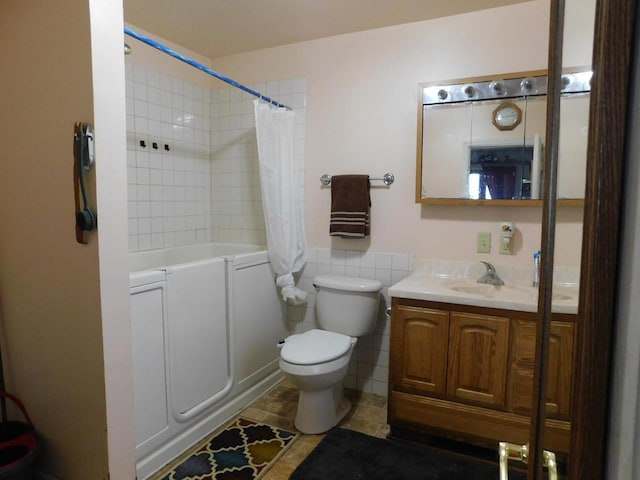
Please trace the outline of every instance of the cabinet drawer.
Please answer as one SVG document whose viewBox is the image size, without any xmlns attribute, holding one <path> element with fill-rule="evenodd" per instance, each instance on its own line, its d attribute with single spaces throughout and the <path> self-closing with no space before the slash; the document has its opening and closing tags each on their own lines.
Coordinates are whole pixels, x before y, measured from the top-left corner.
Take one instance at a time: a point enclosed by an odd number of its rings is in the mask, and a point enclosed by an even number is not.
<svg viewBox="0 0 640 480">
<path fill-rule="evenodd" d="M 573 366 L 573 356 L 575 329 L 575 324 L 562 322 L 552 322 L 549 341 L 548 371 L 546 393 L 547 400 L 546 411 L 551 417 L 568 418 L 570 403 L 571 377 Z M 511 410 L 517 413 L 530 414 L 531 404 L 535 357 L 536 326 L 534 322 L 517 320 L 514 324 L 513 362 L 510 371 L 510 384 Z"/>
<path fill-rule="evenodd" d="M 535 364 L 535 350 L 536 324 L 533 322 L 517 320 L 514 323 L 514 359 L 517 363 L 533 365 Z"/>
<path fill-rule="evenodd" d="M 522 367 L 515 364 L 511 367 L 510 377 L 511 375 L 510 389 L 511 399 L 510 397 L 511 410 L 515 413 L 530 414 L 533 390 L 533 385 L 534 369 L 531 367 Z"/>
</svg>

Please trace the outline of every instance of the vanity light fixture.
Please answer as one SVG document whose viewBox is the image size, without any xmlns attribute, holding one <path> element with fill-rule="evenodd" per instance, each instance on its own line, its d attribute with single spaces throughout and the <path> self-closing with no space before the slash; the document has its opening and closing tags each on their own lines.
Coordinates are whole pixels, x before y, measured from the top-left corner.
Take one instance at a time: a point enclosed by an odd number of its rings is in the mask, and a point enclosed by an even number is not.
<svg viewBox="0 0 640 480">
<path fill-rule="evenodd" d="M 504 80 L 500 79 L 499 79 L 492 81 L 489 86 L 490 90 L 495 94 L 493 95 L 500 96 L 504 95 L 508 92 L 507 91 Z"/>
<path fill-rule="evenodd" d="M 536 79 L 532 77 L 526 77 L 520 82 L 520 86 L 521 90 L 524 95 L 528 95 L 534 92 L 535 92 L 536 86 Z"/>
<path fill-rule="evenodd" d="M 463 91 L 464 95 L 468 98 L 473 98 L 476 94 L 476 89 L 474 85 L 472 84 L 468 84 L 463 87 Z"/>
<path fill-rule="evenodd" d="M 584 80 L 583 87 L 586 90 L 590 90 L 592 85 L 593 74 L 594 73 L 590 71 L 588 72 L 584 72 L 582 75 L 584 76 Z"/>
<path fill-rule="evenodd" d="M 431 84 L 421 84 L 422 100 L 423 106 L 448 104 L 462 102 L 470 102 L 493 100 L 501 100 L 547 95 L 548 80 L 547 75 L 531 73 L 527 76 L 510 76 L 513 74 L 501 74 L 507 78 L 499 77 L 492 80 L 474 81 L 470 79 L 452 80 L 451 83 L 440 82 Z M 583 71 L 562 74 L 562 93 L 588 93 L 591 89 L 592 71 Z"/>
</svg>

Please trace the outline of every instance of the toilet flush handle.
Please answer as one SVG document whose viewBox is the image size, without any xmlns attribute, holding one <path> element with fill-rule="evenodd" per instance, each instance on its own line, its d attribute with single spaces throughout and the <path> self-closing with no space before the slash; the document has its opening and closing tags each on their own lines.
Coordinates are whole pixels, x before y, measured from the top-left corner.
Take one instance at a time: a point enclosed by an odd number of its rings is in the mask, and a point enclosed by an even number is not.
<svg viewBox="0 0 640 480">
<path fill-rule="evenodd" d="M 284 339 L 282 339 L 277 342 L 277 346 L 278 348 L 282 348 L 284 345 L 286 340 Z"/>
<path fill-rule="evenodd" d="M 391 309 L 392 311 L 391 307 L 387 307 L 385 310 L 385 315 L 389 317 L 391 316 Z"/>
</svg>

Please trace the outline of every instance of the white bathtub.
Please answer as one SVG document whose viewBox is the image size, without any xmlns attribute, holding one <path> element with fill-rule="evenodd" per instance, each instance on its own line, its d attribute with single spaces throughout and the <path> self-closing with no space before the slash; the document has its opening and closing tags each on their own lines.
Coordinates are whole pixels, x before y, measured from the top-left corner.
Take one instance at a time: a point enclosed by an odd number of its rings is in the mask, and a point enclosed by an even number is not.
<svg viewBox="0 0 640 480">
<path fill-rule="evenodd" d="M 134 253 L 130 254 L 130 290 L 134 353 L 134 382 L 137 472 L 140 479 L 147 478 L 186 449 L 231 418 L 283 378 L 278 368 L 277 340 L 287 336 L 284 305 L 280 300 L 274 282 L 274 275 L 263 247 L 248 245 L 197 244 L 192 246 Z"/>
</svg>

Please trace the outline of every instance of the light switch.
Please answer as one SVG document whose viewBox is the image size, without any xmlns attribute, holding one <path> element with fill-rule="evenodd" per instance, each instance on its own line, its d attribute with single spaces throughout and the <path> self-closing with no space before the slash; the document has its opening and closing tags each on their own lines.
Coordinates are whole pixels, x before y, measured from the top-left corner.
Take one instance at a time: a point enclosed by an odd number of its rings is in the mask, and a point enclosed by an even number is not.
<svg viewBox="0 0 640 480">
<path fill-rule="evenodd" d="M 491 233 L 485 232 L 479 232 L 477 236 L 477 253 L 491 253 Z"/>
</svg>

